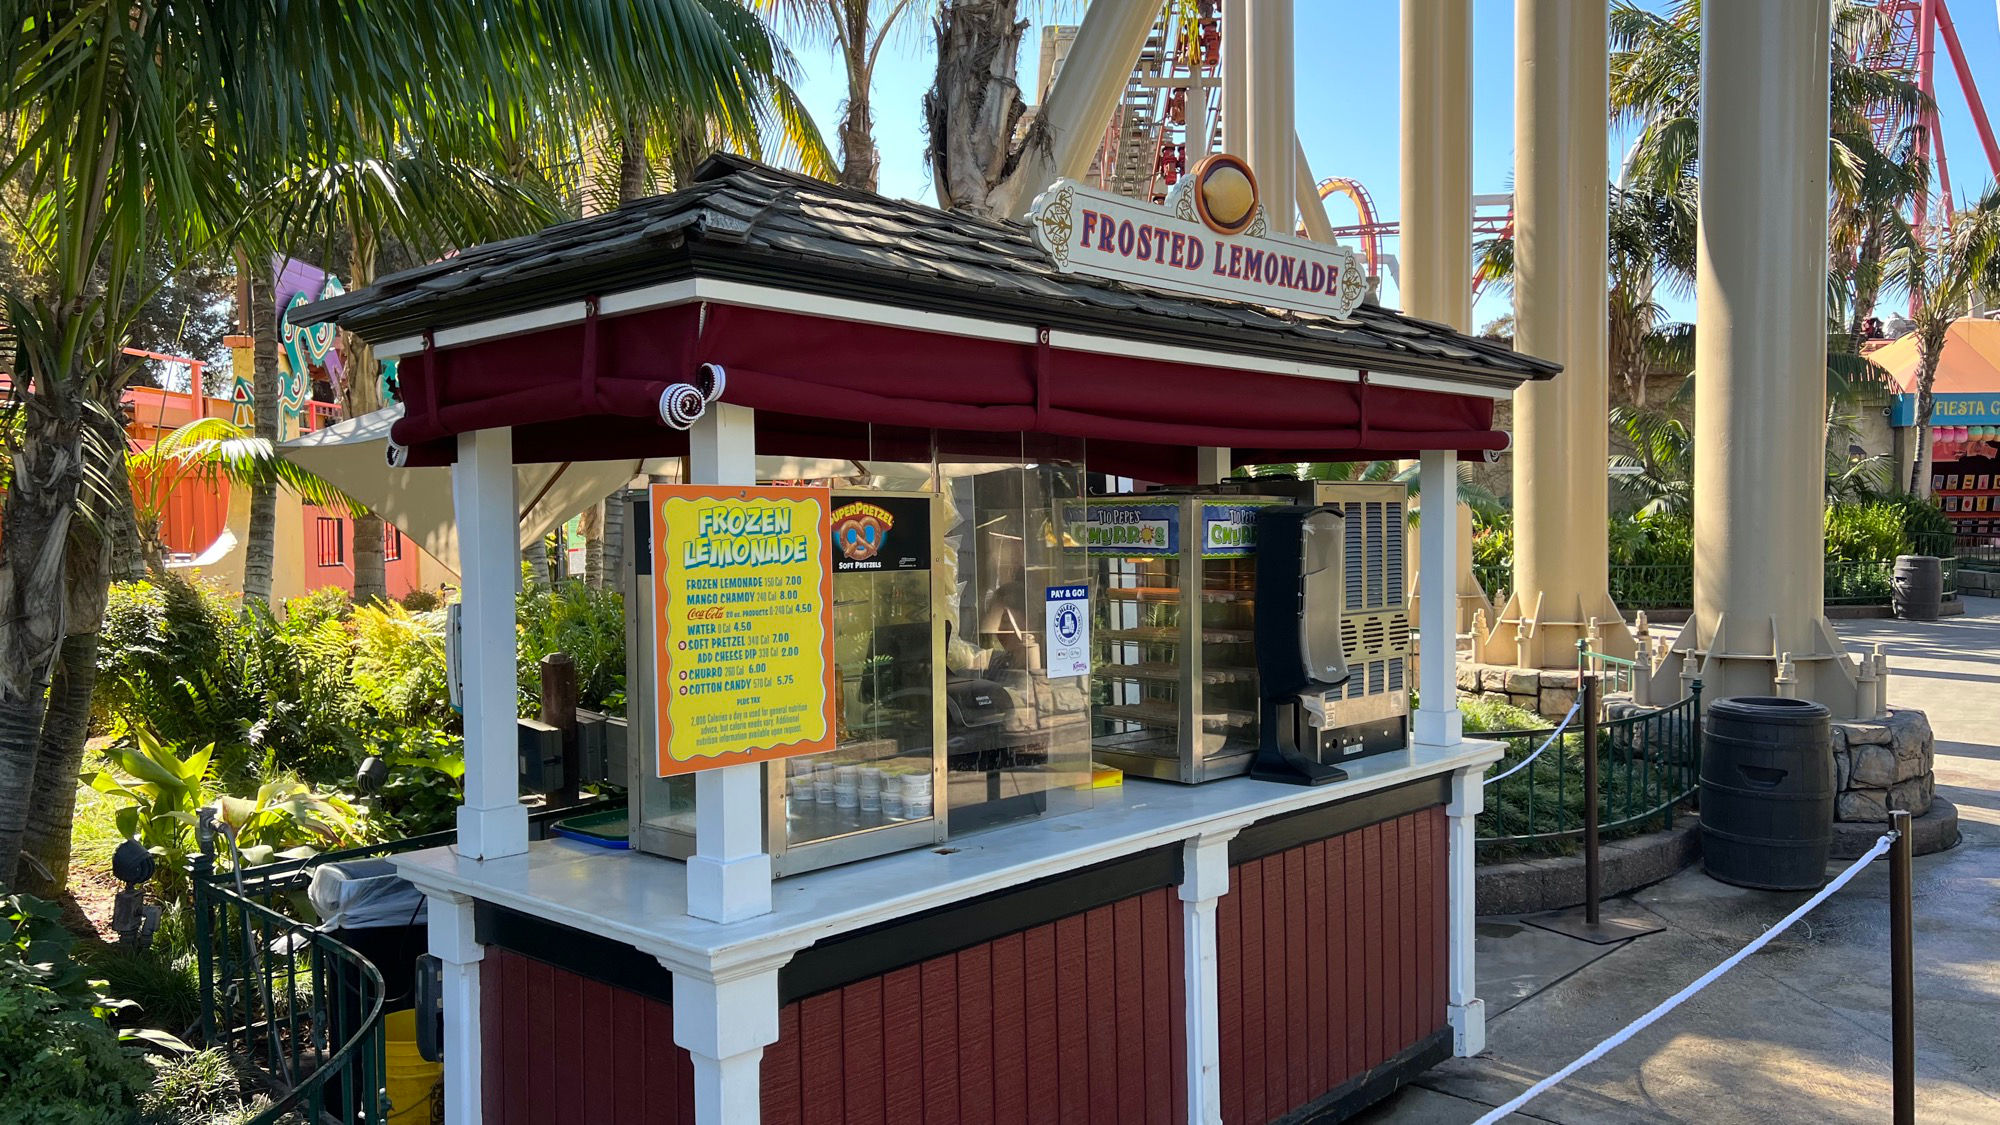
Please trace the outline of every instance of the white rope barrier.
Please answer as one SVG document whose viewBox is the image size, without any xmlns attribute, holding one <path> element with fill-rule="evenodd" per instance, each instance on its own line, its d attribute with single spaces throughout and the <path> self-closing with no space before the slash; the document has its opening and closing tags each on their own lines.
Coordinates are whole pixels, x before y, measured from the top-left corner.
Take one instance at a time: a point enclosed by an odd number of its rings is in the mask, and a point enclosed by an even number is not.
<svg viewBox="0 0 2000 1125">
<path fill-rule="evenodd" d="M 1580 701 L 1573 704 L 1564 717 L 1543 744 L 1527 757 L 1504 772 L 1483 781 L 1482 785 L 1489 786 L 1527 767 L 1547 749 L 1558 740 L 1578 711 L 1581 705 Z"/>
<path fill-rule="evenodd" d="M 1626 1042 L 1759 950 L 1843 887 L 1871 862 L 1889 849 L 1897 834 L 1892 831 L 1879 838 L 1870 850 L 1837 876 L 1824 888 L 1742 949 L 1663 1002 L 1561 1069 L 1538 1082 L 1515 1098 L 1480 1117 L 1473 1125 L 1494 1125 L 1552 1087 Z"/>
</svg>

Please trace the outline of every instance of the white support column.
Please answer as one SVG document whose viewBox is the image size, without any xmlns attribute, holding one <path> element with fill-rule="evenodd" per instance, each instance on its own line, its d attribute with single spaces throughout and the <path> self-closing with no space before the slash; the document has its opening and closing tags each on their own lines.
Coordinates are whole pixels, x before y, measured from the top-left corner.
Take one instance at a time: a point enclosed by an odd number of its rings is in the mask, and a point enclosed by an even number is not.
<svg viewBox="0 0 2000 1125">
<path fill-rule="evenodd" d="M 444 891 L 428 893 L 428 950 L 443 962 L 445 1122 L 449 1125 L 478 1125 L 483 1120 L 482 1093 L 482 1055 L 479 964 L 484 948 L 475 939 L 473 899 Z"/>
<path fill-rule="evenodd" d="M 1422 516 L 1419 533 L 1419 583 L 1425 587 L 1419 599 L 1419 705 L 1414 714 L 1414 743 L 1430 746 L 1455 746 L 1462 741 L 1462 715 L 1458 706 L 1455 662 L 1457 611 L 1454 584 L 1456 574 L 1457 502 L 1456 455 L 1450 451 L 1428 450 L 1421 454 L 1420 473 Z"/>
<path fill-rule="evenodd" d="M 1452 780 L 1452 798 L 1447 806 L 1448 828 L 1448 1021 L 1453 1030 L 1454 1056 L 1471 1057 L 1485 1048 L 1485 1016 L 1483 1002 L 1476 994 L 1475 955 L 1476 913 L 1475 821 L 1483 806 L 1483 767 L 1456 770 Z"/>
<path fill-rule="evenodd" d="M 1220 1107 L 1217 901 L 1229 888 L 1228 842 L 1233 833 L 1194 837 L 1184 842 L 1183 881 L 1178 890 L 1183 904 L 1183 934 L 1185 989 L 1185 1042 L 1188 1120 L 1197 1125 L 1218 1125 L 1222 1120 Z"/>
<path fill-rule="evenodd" d="M 764 1048 L 779 1038 L 778 970 L 773 966 L 719 979 L 711 973 L 691 972 L 668 965 L 673 971 L 673 1025 L 675 1042 L 690 1052 L 693 1061 L 696 1125 L 756 1125 L 761 1115 L 761 1056 Z"/>
<path fill-rule="evenodd" d="M 1196 447 L 1197 461 L 1196 480 L 1197 484 L 1213 484 L 1229 478 L 1233 471 L 1231 450 L 1227 447 Z"/>
<path fill-rule="evenodd" d="M 731 922 L 767 913 L 771 910 L 771 864 L 763 840 L 763 765 L 754 763 L 701 771 L 696 774 L 696 853 L 687 862 L 688 913 L 715 922 Z M 699 484 L 748 485 L 756 483 L 753 410 L 725 403 L 714 403 L 690 430 L 690 480 Z"/>
<path fill-rule="evenodd" d="M 457 813 L 457 851 L 468 858 L 486 859 L 526 853 L 528 842 L 528 812 L 519 799 L 515 595 L 520 571 L 511 429 L 499 428 L 461 434 L 452 476 L 462 580 L 461 643 L 465 748 L 462 804 Z"/>
</svg>

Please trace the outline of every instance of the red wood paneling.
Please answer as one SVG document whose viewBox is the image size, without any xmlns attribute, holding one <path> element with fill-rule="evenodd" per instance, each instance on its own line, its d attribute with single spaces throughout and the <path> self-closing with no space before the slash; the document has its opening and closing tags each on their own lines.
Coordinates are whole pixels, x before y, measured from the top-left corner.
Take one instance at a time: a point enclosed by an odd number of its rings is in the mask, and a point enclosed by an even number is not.
<svg viewBox="0 0 2000 1125">
<path fill-rule="evenodd" d="M 1178 895 L 1162 889 L 804 999 L 780 1011 L 780 1038 L 763 1056 L 764 1113 L 771 1125 L 888 1122 L 1162 1122 L 1185 1117 L 1183 938 Z M 1217 913 L 1223 1110 L 1232 1123 L 1272 1121 L 1330 1092 L 1442 1029 L 1445 1023 L 1445 816 L 1434 808 L 1237 865 Z M 692 1061 L 672 1041 L 670 1007 L 495 947 L 483 962 L 487 1121 L 500 1124 L 549 1122 L 692 1122 Z"/>
<path fill-rule="evenodd" d="M 1280 1119 L 1428 1038 L 1445 1026 L 1445 817 L 1440 806 L 1236 865 L 1218 911 L 1218 969 L 1223 1115 L 1227 1121 L 1254 1123 Z"/>
<path fill-rule="evenodd" d="M 764 1119 L 771 1125 L 915 1123 L 1165 1122 L 1184 1114 L 1184 1057 L 1179 1030 L 1185 1011 L 1179 905 L 1174 890 L 1162 889 L 797 1001 L 780 1010 L 779 1040 L 765 1050 L 762 1073 Z M 500 1125 L 552 1122 L 692 1124 L 691 1057 L 673 1042 L 671 1007 L 495 946 L 482 962 L 486 1121 Z"/>
</svg>

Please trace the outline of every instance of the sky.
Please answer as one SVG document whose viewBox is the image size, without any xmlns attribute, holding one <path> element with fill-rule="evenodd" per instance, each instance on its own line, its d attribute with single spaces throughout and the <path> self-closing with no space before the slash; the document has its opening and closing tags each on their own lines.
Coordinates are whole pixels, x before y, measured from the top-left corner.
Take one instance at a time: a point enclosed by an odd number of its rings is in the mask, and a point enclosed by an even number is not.
<svg viewBox="0 0 2000 1125">
<path fill-rule="evenodd" d="M 1298 128 L 1315 178 L 1349 176 L 1365 185 L 1383 219 L 1395 218 L 1398 205 L 1399 7 L 1395 0 L 1298 0 L 1295 7 Z M 923 16 L 924 4 L 915 4 L 908 25 L 884 51 L 873 83 L 877 143 L 882 155 L 881 191 L 935 204 L 927 163 L 920 103 L 935 74 L 933 35 Z M 1474 0 L 1474 117 L 1473 188 L 1476 193 L 1503 193 L 1511 187 L 1513 108 L 1513 0 Z M 1971 118 L 1940 41 L 1938 91 L 1942 131 L 1956 196 L 1974 195 L 1994 178 L 1985 162 Z M 1989 116 L 2000 116 L 2000 21 L 1990 0 L 1956 0 L 1951 12 L 1974 75 L 1984 79 Z M 845 94 L 844 74 L 831 48 L 803 42 L 793 44 L 804 73 L 803 95 L 830 143 Z M 1019 73 L 1023 85 L 1033 84 L 1043 18 L 1037 18 L 1024 38 Z M 1508 295 L 1489 289 L 1475 306 L 1475 328 L 1511 311 Z M 1334 225 L 1355 222 L 1351 207 L 1338 197 L 1328 202 Z M 1078 22 L 1085 4 L 1053 5 L 1061 22 Z M 1628 136 L 1611 137 L 1612 175 Z M 1051 3 L 1021 5 L 1029 16 L 1046 16 Z M 1691 316 L 1691 309 L 1670 307 L 1670 316 Z M 1394 303 L 1393 287 L 1383 300 Z"/>
</svg>

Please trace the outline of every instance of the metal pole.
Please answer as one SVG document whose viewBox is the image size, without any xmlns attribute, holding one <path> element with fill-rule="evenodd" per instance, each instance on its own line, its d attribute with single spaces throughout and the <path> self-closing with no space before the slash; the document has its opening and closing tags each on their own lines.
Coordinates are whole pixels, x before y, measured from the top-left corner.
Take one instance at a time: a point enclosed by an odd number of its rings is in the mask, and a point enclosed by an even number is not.
<svg viewBox="0 0 2000 1125">
<path fill-rule="evenodd" d="M 1601 875 L 1599 864 L 1598 719 L 1600 682 L 1598 674 L 1590 673 L 1582 677 L 1583 702 L 1582 709 L 1584 740 L 1583 782 L 1586 789 L 1584 811 L 1584 849 L 1586 889 L 1585 918 L 1588 925 L 1595 926 L 1600 923 Z"/>
<path fill-rule="evenodd" d="M 1913 872 L 1913 846 L 1910 814 L 1906 811 L 1891 811 L 1891 829 L 1897 834 L 1890 848 L 1890 879 L 1893 1052 L 1893 1120 L 1896 1125 L 1915 1125 L 1915 1059 L 1912 878 Z"/>
</svg>

